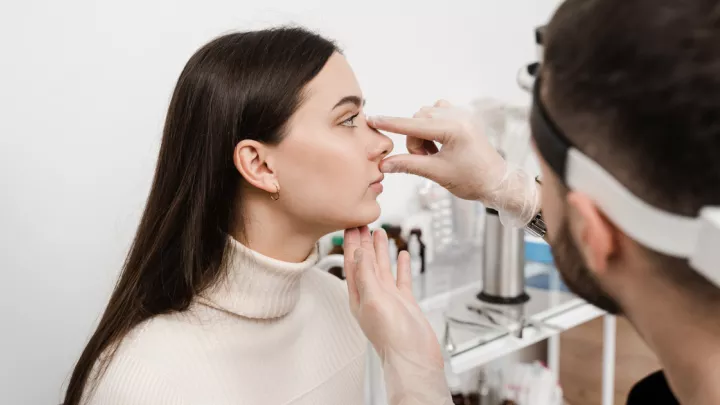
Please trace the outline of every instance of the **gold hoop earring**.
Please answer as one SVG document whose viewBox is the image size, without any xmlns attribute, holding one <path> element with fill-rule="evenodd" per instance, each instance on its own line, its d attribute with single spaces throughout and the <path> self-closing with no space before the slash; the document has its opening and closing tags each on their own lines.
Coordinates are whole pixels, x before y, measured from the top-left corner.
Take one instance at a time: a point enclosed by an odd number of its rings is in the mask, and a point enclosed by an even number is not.
<svg viewBox="0 0 720 405">
<path fill-rule="evenodd" d="M 280 196 L 279 193 L 279 186 L 276 184 L 275 183 L 276 192 L 271 194 L 270 195 L 271 200 L 276 201 L 278 200 Z"/>
</svg>

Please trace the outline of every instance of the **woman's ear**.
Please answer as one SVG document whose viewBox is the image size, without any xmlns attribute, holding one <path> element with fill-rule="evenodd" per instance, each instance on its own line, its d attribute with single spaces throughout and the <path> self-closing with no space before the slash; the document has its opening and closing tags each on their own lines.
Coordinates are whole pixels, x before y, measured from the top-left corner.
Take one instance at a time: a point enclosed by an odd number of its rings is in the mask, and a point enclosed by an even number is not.
<svg viewBox="0 0 720 405">
<path fill-rule="evenodd" d="M 607 269 L 609 260 L 618 248 L 615 236 L 616 228 L 601 213 L 589 197 L 579 192 L 569 192 L 567 196 L 569 211 L 569 225 L 572 236 L 585 261 L 588 268 L 595 273 L 604 273 Z"/>
<path fill-rule="evenodd" d="M 279 187 L 276 176 L 269 161 L 270 150 L 268 146 L 256 141 L 250 140 L 241 140 L 235 147 L 233 157 L 234 165 L 238 171 L 248 183 L 257 188 L 265 191 L 269 193 L 275 193 Z"/>
</svg>

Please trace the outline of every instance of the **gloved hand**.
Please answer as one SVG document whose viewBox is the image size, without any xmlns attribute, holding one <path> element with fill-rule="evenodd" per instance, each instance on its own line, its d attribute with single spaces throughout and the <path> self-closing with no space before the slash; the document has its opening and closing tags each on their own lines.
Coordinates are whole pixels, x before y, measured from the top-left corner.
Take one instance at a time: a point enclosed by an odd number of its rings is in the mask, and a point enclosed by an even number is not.
<svg viewBox="0 0 720 405">
<path fill-rule="evenodd" d="M 376 230 L 372 237 L 367 227 L 346 230 L 344 242 L 345 260 L 344 268 L 347 278 L 351 309 L 363 331 L 373 345 L 381 360 L 390 405 L 451 405 L 452 403 L 444 372 L 444 363 L 439 343 L 435 334 L 413 296 L 409 256 L 404 250 L 398 258 L 397 281 L 393 278 L 390 267 L 387 236 L 383 229 Z"/>
<path fill-rule="evenodd" d="M 483 123 L 469 111 L 440 100 L 435 106 L 422 108 L 413 118 L 375 117 L 368 118 L 368 124 L 377 129 L 407 135 L 407 148 L 410 153 L 387 157 L 381 164 L 381 171 L 388 173 L 402 172 L 414 174 L 433 180 L 460 198 L 480 201 L 488 207 L 498 210 L 504 225 L 520 227 L 525 226 L 539 210 L 540 203 L 539 190 L 533 177 L 519 168 L 512 168 L 493 147 L 483 131 Z M 439 151 L 434 142 L 443 144 Z"/>
</svg>

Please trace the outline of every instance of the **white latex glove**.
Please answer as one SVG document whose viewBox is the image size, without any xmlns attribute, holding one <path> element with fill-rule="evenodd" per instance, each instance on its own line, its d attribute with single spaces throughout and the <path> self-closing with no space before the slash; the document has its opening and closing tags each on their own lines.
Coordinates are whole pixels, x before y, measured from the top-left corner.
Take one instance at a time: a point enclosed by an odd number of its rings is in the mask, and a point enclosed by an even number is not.
<svg viewBox="0 0 720 405">
<path fill-rule="evenodd" d="M 408 136 L 407 141 L 408 154 L 390 156 L 381 163 L 381 171 L 388 173 L 404 172 L 421 176 L 436 182 L 458 197 L 470 200 L 477 200 L 498 211 L 504 224 L 519 227 L 525 226 L 539 210 L 540 203 L 539 190 L 533 177 L 521 169 L 510 167 L 492 145 L 483 132 L 483 123 L 468 110 L 453 106 L 445 101 L 439 101 L 432 107 L 424 107 L 412 118 L 382 117 L 368 117 L 368 123 L 374 128 Z M 434 142 L 443 144 L 439 151 Z"/>
<path fill-rule="evenodd" d="M 346 230 L 344 242 L 345 266 L 351 309 L 363 331 L 373 345 L 381 360 L 390 405 L 453 405 L 444 372 L 444 362 L 436 335 L 413 297 L 409 256 L 407 252 L 401 252 L 397 264 L 397 282 L 391 274 L 387 234 L 380 228 L 371 236 L 367 227 Z"/>
</svg>

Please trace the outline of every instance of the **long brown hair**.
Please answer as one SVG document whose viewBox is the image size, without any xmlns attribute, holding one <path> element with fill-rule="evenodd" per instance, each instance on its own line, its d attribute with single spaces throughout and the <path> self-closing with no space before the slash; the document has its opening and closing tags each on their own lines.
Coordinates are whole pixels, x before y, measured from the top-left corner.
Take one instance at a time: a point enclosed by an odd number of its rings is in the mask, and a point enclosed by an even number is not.
<svg viewBox="0 0 720 405">
<path fill-rule="evenodd" d="M 186 310 L 195 296 L 222 277 L 225 252 L 228 248 L 228 231 L 236 210 L 241 209 L 235 193 L 242 179 L 233 164 L 232 156 L 235 145 L 244 138 L 275 145 L 283 139 L 284 127 L 302 101 L 304 86 L 317 75 L 337 48 L 332 42 L 301 28 L 284 27 L 273 29 L 223 35 L 206 44 L 191 57 L 179 77 L 167 113 L 155 175 L 144 212 L 121 274 L 103 316 L 74 368 L 63 405 L 79 405 L 86 391 L 106 369 L 121 339 L 134 327 L 155 315 Z"/>
</svg>

